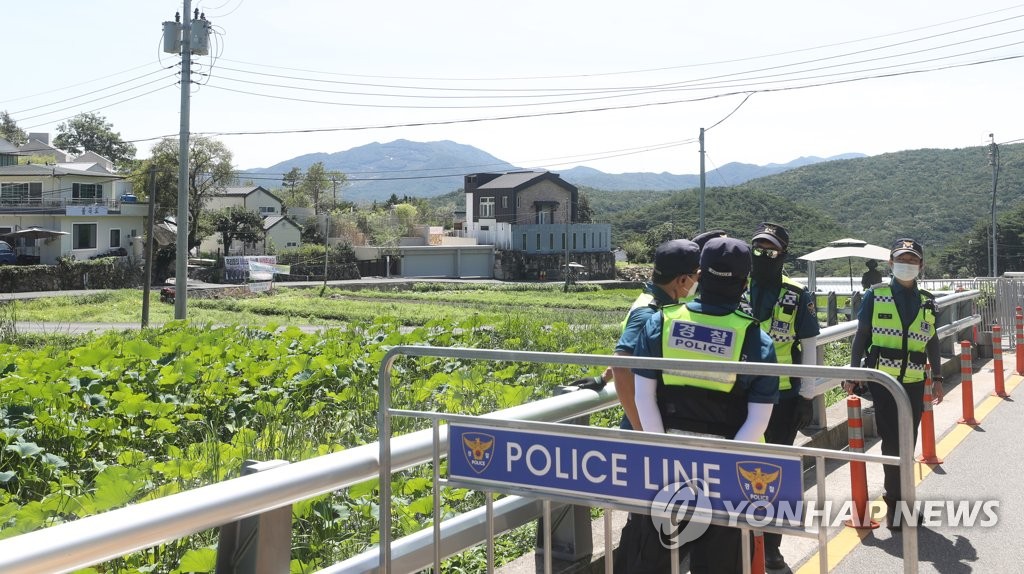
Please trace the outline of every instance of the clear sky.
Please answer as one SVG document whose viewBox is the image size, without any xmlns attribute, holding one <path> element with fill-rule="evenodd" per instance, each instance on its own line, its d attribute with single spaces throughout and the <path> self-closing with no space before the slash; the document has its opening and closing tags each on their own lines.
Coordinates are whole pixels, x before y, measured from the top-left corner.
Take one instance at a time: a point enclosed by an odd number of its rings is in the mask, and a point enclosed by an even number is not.
<svg viewBox="0 0 1024 574">
<path fill-rule="evenodd" d="M 191 110 L 191 133 L 332 130 L 308 133 L 222 135 L 239 168 L 265 167 L 304 153 L 340 151 L 373 142 L 450 140 L 475 146 L 513 164 L 556 170 L 582 165 L 613 173 L 633 171 L 696 173 L 699 169 L 698 132 L 705 127 L 708 170 L 729 162 L 784 163 L 799 157 L 857 152 L 871 155 L 918 148 L 960 148 L 987 144 L 990 132 L 1000 144 L 1024 138 L 1024 4 L 951 0 L 863 0 L 855 2 L 733 0 L 720 2 L 568 0 L 480 1 L 213 0 L 197 4 L 217 30 L 210 56 L 195 56 Z M 135 141 L 144 158 L 157 137 L 178 133 L 180 92 L 175 85 L 180 57 L 161 52 L 161 21 L 171 20 L 183 3 L 161 0 L 58 1 L 45 3 L 3 2 L 5 61 L 0 103 L 25 131 L 55 133 L 58 122 L 89 110 L 105 116 L 125 140 Z"/>
</svg>

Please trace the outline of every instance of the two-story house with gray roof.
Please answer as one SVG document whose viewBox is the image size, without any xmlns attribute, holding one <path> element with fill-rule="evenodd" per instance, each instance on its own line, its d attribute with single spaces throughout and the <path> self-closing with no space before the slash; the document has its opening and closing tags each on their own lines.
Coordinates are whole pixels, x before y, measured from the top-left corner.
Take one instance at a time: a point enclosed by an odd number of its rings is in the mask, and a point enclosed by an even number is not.
<svg viewBox="0 0 1024 574">
<path fill-rule="evenodd" d="M 148 204 L 138 202 L 134 196 L 126 193 L 129 189 L 121 176 L 111 170 L 108 161 L 94 154 L 78 158 L 72 162 L 58 162 L 51 164 L 19 164 L 19 156 L 26 153 L 0 138 L 0 235 L 32 227 L 67 233 L 60 237 L 24 241 L 15 248 L 20 254 L 44 264 L 55 264 L 60 257 L 72 256 L 80 260 L 123 247 L 129 253 L 131 238 L 142 235 Z M 35 155 L 39 150 L 26 152 Z"/>
<path fill-rule="evenodd" d="M 562 277 L 567 260 L 583 264 L 591 277 L 614 277 L 614 259 L 611 255 L 611 224 L 578 222 L 579 189 L 562 179 L 558 174 L 547 171 L 518 171 L 504 173 L 481 173 L 466 175 L 464 179 L 466 234 L 476 238 L 480 244 L 493 244 L 496 250 L 495 277 L 502 279 L 558 279 Z"/>
</svg>

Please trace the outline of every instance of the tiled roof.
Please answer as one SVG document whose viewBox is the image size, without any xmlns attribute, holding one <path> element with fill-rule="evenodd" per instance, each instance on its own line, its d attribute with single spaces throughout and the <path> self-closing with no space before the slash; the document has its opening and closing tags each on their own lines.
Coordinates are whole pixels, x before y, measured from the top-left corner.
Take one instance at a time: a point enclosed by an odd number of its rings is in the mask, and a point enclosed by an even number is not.
<svg viewBox="0 0 1024 574">
<path fill-rule="evenodd" d="M 73 175 L 80 176 L 98 177 L 108 179 L 123 179 L 123 177 L 105 171 L 101 172 L 78 169 L 74 169 L 61 166 L 57 166 L 37 164 L 28 164 L 26 165 L 6 166 L 0 167 L 0 176 L 32 176 L 43 177 Z"/>
<path fill-rule="evenodd" d="M 496 189 L 510 189 L 515 188 L 523 184 L 544 176 L 550 172 L 516 172 L 504 174 L 493 180 L 478 187 L 479 190 Z"/>
</svg>

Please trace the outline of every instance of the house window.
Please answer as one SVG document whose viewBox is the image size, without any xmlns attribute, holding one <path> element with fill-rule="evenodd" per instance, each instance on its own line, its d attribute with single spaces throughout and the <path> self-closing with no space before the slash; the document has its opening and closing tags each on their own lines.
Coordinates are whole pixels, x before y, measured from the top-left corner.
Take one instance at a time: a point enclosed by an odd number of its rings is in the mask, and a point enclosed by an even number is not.
<svg viewBox="0 0 1024 574">
<path fill-rule="evenodd" d="M 490 218 L 494 217 L 495 207 L 494 197 L 480 197 L 480 218 Z"/>
<path fill-rule="evenodd" d="M 516 207 L 519 208 L 523 207 L 522 206 L 522 197 L 517 195 Z"/>
<path fill-rule="evenodd" d="M 73 231 L 72 236 L 73 244 L 73 249 L 77 250 L 92 249 L 96 249 L 97 245 L 97 224 L 93 223 L 89 224 L 84 224 L 72 223 Z"/>
<path fill-rule="evenodd" d="M 137 230 L 135 229 L 131 229 L 130 231 L 129 238 L 136 237 L 137 235 Z"/>
<path fill-rule="evenodd" d="M 72 198 L 76 200 L 89 200 L 102 199 L 102 184 L 96 184 L 74 183 L 72 186 Z"/>
<path fill-rule="evenodd" d="M 542 210 L 537 212 L 537 224 L 544 224 L 551 223 L 551 211 Z"/>
<path fill-rule="evenodd" d="M 110 229 L 109 236 L 109 247 L 112 249 L 121 247 L 121 229 Z"/>
<path fill-rule="evenodd" d="M 286 247 L 297 247 L 297 242 L 286 242 Z"/>
<path fill-rule="evenodd" d="M 508 196 L 502 196 L 502 208 L 507 210 L 508 206 Z"/>
<path fill-rule="evenodd" d="M 41 200 L 42 194 L 42 184 L 37 182 L 24 182 L 22 183 L 0 183 L 0 202 L 9 204 L 18 203 L 34 203 L 38 204 Z"/>
<path fill-rule="evenodd" d="M 259 209 L 261 215 L 264 214 L 268 214 L 275 213 L 277 209 L 273 206 L 261 206 Z"/>
</svg>

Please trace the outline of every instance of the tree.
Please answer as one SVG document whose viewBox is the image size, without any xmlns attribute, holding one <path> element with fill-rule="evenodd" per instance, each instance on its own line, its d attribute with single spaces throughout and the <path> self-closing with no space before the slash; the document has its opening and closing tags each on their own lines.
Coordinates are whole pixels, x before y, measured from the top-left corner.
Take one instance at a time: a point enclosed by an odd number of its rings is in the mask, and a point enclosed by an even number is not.
<svg viewBox="0 0 1024 574">
<path fill-rule="evenodd" d="M 26 132 L 20 128 L 6 110 L 0 113 L 0 137 L 6 140 L 13 145 L 19 146 L 27 143 L 28 139 Z"/>
<path fill-rule="evenodd" d="M 91 151 L 111 160 L 120 169 L 131 169 L 136 152 L 136 148 L 133 144 L 124 142 L 118 133 L 112 130 L 112 124 L 106 121 L 104 117 L 93 113 L 82 113 L 57 126 L 58 135 L 53 140 L 54 146 L 75 154 L 80 154 L 86 151 Z"/>
<path fill-rule="evenodd" d="M 577 213 L 577 223 L 593 223 L 593 210 L 590 205 L 588 197 L 586 193 L 580 192 L 578 196 Z"/>
<path fill-rule="evenodd" d="M 290 207 L 298 207 L 302 206 L 297 203 L 297 189 L 303 177 L 302 172 L 298 167 L 293 167 L 282 177 L 282 187 L 289 191 L 289 196 L 285 198 L 286 205 Z"/>
<path fill-rule="evenodd" d="M 247 244 L 255 243 L 265 238 L 265 231 L 263 227 L 263 221 L 259 214 L 254 211 L 246 209 L 240 206 L 234 206 L 203 215 L 208 218 L 211 226 L 215 232 L 220 233 L 225 254 L 229 253 L 234 240 Z"/>
<path fill-rule="evenodd" d="M 314 214 L 318 214 L 324 211 L 324 206 L 325 192 L 330 186 L 330 182 L 322 162 L 316 162 L 308 168 L 302 183 L 303 192 L 310 200 L 314 210 Z"/>
<path fill-rule="evenodd" d="M 188 191 L 189 248 L 198 247 L 202 237 L 196 224 L 205 205 L 213 195 L 224 190 L 234 179 L 231 151 L 221 142 L 204 136 L 193 136 L 189 142 Z M 153 146 L 151 158 L 142 162 L 142 168 L 129 176 L 135 190 L 148 190 L 146 182 L 149 165 L 157 167 L 156 186 L 156 214 L 160 216 L 177 213 L 177 189 L 179 162 L 179 143 L 177 139 L 166 138 Z"/>
</svg>

